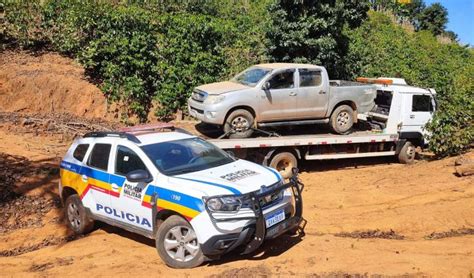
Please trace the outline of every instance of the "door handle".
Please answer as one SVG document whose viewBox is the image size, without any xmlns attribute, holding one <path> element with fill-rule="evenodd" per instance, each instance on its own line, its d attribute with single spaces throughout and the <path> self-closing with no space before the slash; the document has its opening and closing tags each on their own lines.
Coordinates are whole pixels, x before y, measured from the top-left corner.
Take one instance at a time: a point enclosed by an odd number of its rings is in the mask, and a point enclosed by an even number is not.
<svg viewBox="0 0 474 278">
<path fill-rule="evenodd" d="M 320 93 L 318 94 L 326 94 L 326 92 L 322 90 L 318 92 Z"/>
<path fill-rule="evenodd" d="M 112 182 L 111 187 L 112 191 L 117 192 L 119 191 L 119 188 L 117 184 L 113 183 Z"/>
<path fill-rule="evenodd" d="M 415 117 L 415 115 L 410 115 L 410 119 L 414 119 Z"/>
<path fill-rule="evenodd" d="M 295 96 L 298 94 L 295 92 L 290 92 L 289 96 L 290 95 L 291 96 Z"/>
<path fill-rule="evenodd" d="M 87 182 L 88 181 L 88 177 L 86 175 L 82 175 L 81 177 L 83 182 Z"/>
</svg>

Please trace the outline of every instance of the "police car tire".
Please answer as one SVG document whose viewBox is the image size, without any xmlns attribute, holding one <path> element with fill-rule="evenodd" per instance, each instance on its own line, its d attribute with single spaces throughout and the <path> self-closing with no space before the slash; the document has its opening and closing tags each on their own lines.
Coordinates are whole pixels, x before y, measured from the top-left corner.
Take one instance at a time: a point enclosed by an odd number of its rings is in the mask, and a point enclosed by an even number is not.
<svg viewBox="0 0 474 278">
<path fill-rule="evenodd" d="M 65 204 L 65 219 L 69 228 L 77 235 L 82 235 L 92 231 L 94 225 L 94 221 L 88 216 L 85 208 L 82 204 L 81 200 L 77 194 L 73 194 L 66 199 Z M 70 214 L 73 207 L 75 213 L 74 217 L 78 220 L 74 226 L 70 218 Z"/>
<path fill-rule="evenodd" d="M 199 248 L 198 252 L 192 260 L 186 262 L 178 261 L 169 256 L 166 251 L 164 245 L 164 241 L 167 234 L 172 228 L 179 226 L 184 226 L 192 230 L 193 230 L 190 224 L 186 220 L 179 216 L 173 215 L 168 218 L 160 225 L 156 234 L 156 247 L 159 255 L 164 262 L 169 266 L 173 268 L 193 268 L 198 266 L 202 264 L 205 258 L 203 254 L 199 244 L 198 243 Z"/>
</svg>

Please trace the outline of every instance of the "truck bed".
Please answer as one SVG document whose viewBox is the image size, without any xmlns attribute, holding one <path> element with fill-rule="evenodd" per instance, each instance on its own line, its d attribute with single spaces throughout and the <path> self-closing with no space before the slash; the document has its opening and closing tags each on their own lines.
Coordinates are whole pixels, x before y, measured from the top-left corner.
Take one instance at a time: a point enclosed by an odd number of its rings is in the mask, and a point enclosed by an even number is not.
<svg viewBox="0 0 474 278">
<path fill-rule="evenodd" d="M 209 139 L 207 140 L 222 149 L 256 148 L 278 147 L 291 146 L 325 145 L 332 144 L 370 143 L 385 142 L 395 142 L 398 138 L 398 134 L 387 134 L 368 131 L 359 131 L 346 135 L 338 135 L 329 133 L 319 134 L 299 135 L 295 135 L 276 137 L 263 137 L 240 139 Z"/>
</svg>

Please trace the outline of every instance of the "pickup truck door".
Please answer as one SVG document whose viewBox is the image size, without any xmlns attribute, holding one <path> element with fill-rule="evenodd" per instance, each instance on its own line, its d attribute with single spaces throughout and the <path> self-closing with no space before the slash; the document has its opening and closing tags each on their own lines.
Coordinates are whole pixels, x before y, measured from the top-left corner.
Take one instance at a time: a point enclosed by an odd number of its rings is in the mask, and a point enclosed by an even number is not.
<svg viewBox="0 0 474 278">
<path fill-rule="evenodd" d="M 322 72 L 318 69 L 305 69 L 303 68 L 298 70 L 298 79 L 299 83 L 297 101 L 297 113 L 301 119 L 316 118 L 324 118 L 328 107 L 329 93 L 327 84 L 323 84 Z"/>
<path fill-rule="evenodd" d="M 402 132 L 417 132 L 426 135 L 423 128 L 426 124 L 432 117 L 434 110 L 434 100 L 431 95 L 427 94 L 407 94 L 405 104 L 408 111 L 404 114 L 403 119 Z"/>
<path fill-rule="evenodd" d="M 295 118 L 296 114 L 296 105 L 297 89 L 295 85 L 295 69 L 286 69 L 288 70 L 276 71 L 265 81 L 269 83 L 268 89 L 262 89 L 259 93 L 259 109 L 260 113 L 257 121 L 265 122 L 268 121 L 289 120 Z"/>
</svg>

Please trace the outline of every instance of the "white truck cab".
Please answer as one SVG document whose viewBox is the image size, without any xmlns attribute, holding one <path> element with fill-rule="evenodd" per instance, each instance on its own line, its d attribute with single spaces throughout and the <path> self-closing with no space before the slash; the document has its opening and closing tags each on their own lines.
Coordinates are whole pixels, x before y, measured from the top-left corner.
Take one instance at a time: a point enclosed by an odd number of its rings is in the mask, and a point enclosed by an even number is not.
<svg viewBox="0 0 474 278">
<path fill-rule="evenodd" d="M 65 206 L 65 212 L 68 226 L 77 234 L 86 233 L 92 229 L 94 220 L 99 220 L 151 238 L 155 238 L 158 252 L 163 261 L 171 267 L 186 268 L 197 266 L 207 258 L 211 259 L 237 248 L 242 248 L 244 253 L 249 253 L 257 249 L 265 239 L 274 238 L 291 229 L 297 228 L 302 218 L 301 185 L 295 175 L 287 184 L 275 170 L 243 160 L 236 159 L 205 140 L 165 125 L 151 125 L 120 130 L 120 132 L 92 132 L 74 142 L 61 162 L 59 190 Z M 168 132 L 155 132 L 159 130 Z"/>
<path fill-rule="evenodd" d="M 375 110 L 366 113 L 371 121 L 386 123 L 382 125 L 384 133 L 399 133 L 400 139 L 411 139 L 417 141 L 412 143 L 422 147 L 427 143 L 426 137 L 427 133 L 424 127 L 431 120 L 436 109 L 436 93 L 434 89 L 428 89 L 417 87 L 407 85 L 404 79 L 396 78 L 379 78 L 375 80 L 381 81 L 377 86 L 377 96 L 375 100 L 376 106 Z"/>
</svg>

